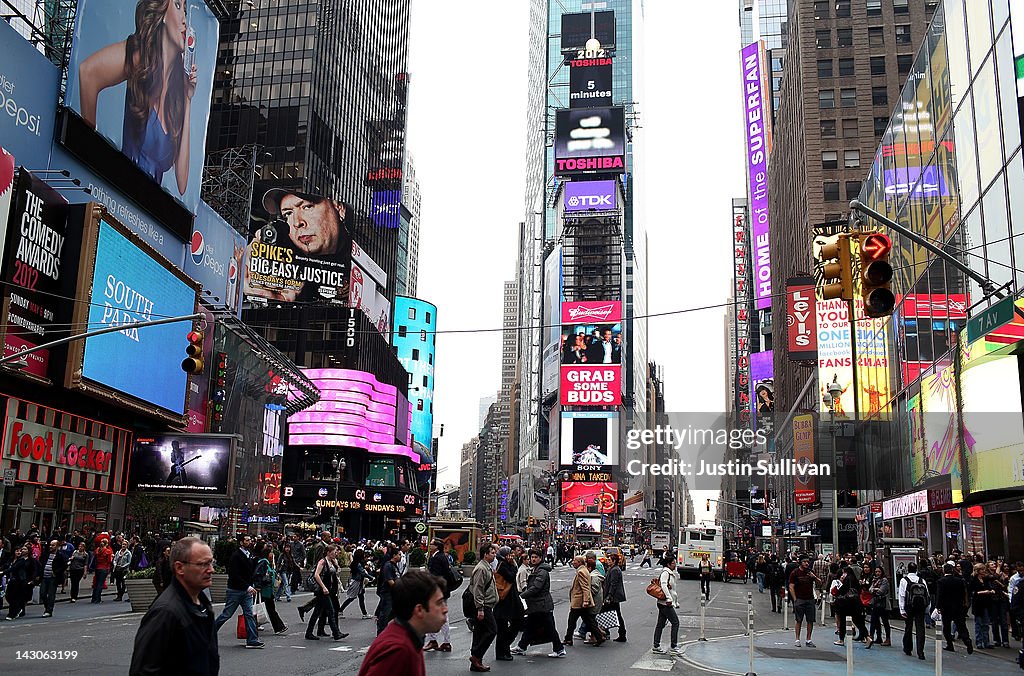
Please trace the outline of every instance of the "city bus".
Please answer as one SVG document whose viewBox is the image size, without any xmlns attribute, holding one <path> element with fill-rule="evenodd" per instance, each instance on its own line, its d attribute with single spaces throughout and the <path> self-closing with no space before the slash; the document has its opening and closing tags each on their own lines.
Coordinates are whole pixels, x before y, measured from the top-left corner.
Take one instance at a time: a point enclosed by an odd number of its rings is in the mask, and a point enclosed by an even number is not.
<svg viewBox="0 0 1024 676">
<path fill-rule="evenodd" d="M 679 528 L 679 542 L 677 552 L 677 567 L 681 576 L 684 572 L 698 573 L 700 560 L 706 555 L 710 557 L 714 577 L 721 578 L 724 552 L 723 534 L 718 526 L 689 525 Z"/>
</svg>

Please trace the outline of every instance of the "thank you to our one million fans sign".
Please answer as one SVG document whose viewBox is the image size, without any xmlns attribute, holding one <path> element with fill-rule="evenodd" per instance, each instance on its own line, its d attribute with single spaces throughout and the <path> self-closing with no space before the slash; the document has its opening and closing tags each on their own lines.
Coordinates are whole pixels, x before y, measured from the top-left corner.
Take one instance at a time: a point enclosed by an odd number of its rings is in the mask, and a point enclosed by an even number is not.
<svg viewBox="0 0 1024 676">
<path fill-rule="evenodd" d="M 583 406 L 614 406 L 621 403 L 621 367 L 624 350 L 621 322 L 621 303 L 617 301 L 578 301 L 562 303 L 561 368 L 560 402 L 564 405 Z"/>
</svg>

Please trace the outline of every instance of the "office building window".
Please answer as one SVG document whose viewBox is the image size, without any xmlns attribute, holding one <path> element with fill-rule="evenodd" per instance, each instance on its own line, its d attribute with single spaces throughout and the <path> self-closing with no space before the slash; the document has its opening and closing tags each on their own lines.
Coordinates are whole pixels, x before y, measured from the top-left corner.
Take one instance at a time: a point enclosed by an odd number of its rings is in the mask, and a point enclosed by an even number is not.
<svg viewBox="0 0 1024 676">
<path fill-rule="evenodd" d="M 906 54 L 904 55 L 897 55 L 897 60 L 898 72 L 902 75 L 908 74 L 911 70 L 913 63 L 913 55 Z"/>
<path fill-rule="evenodd" d="M 882 11 L 881 10 L 882 0 L 866 0 L 866 12 L 867 16 L 881 16 Z"/>
<path fill-rule="evenodd" d="M 842 121 L 842 132 L 843 138 L 859 138 L 859 126 L 857 118 L 844 118 Z"/>
<path fill-rule="evenodd" d="M 839 76 L 850 76 L 855 74 L 855 62 L 853 58 L 841 58 L 839 61 Z"/>
<path fill-rule="evenodd" d="M 856 107 L 856 88 L 844 88 L 840 90 L 841 107 Z"/>
<path fill-rule="evenodd" d="M 823 185 L 823 196 L 825 201 L 838 201 L 840 198 L 839 182 L 825 182 Z"/>
<path fill-rule="evenodd" d="M 829 17 L 830 7 L 831 1 L 815 1 L 813 6 L 815 19 L 823 19 Z"/>
<path fill-rule="evenodd" d="M 895 31 L 895 40 L 896 44 L 911 44 L 911 29 L 910 25 L 897 25 L 894 27 Z"/>
<path fill-rule="evenodd" d="M 873 117 L 873 127 L 875 136 L 880 136 L 884 134 L 887 128 L 888 124 L 889 118 L 885 117 Z"/>
<path fill-rule="evenodd" d="M 893 10 L 895 15 L 905 14 L 909 14 L 909 0 L 893 0 Z"/>
<path fill-rule="evenodd" d="M 888 105 L 887 86 L 876 86 L 872 88 L 872 104 L 876 106 L 883 106 Z"/>
<path fill-rule="evenodd" d="M 399 337 L 406 337 L 407 333 L 407 327 L 403 325 L 400 325 L 399 328 L 399 334 L 398 332 Z"/>
<path fill-rule="evenodd" d="M 411 355 L 412 360 L 419 360 L 420 356 L 420 352 L 418 348 L 413 348 L 412 351 L 412 357 Z"/>
<path fill-rule="evenodd" d="M 422 385 L 424 388 L 428 387 L 428 377 L 429 376 L 426 375 L 422 376 Z"/>
<path fill-rule="evenodd" d="M 861 189 L 861 181 L 845 181 L 846 195 L 846 199 L 849 200 L 855 199 L 859 196 Z"/>
<path fill-rule="evenodd" d="M 843 28 L 836 31 L 837 37 L 837 47 L 853 47 L 853 30 L 849 28 Z"/>
<path fill-rule="evenodd" d="M 835 14 L 836 18 L 849 18 L 851 15 L 851 4 L 850 0 L 836 0 L 836 12 Z"/>
<path fill-rule="evenodd" d="M 833 61 L 830 59 L 818 59 L 817 64 L 818 78 L 828 78 L 833 77 Z"/>
<path fill-rule="evenodd" d="M 819 90 L 819 109 L 831 109 L 835 107 L 835 94 L 834 90 Z"/>
<path fill-rule="evenodd" d="M 838 169 L 838 155 L 837 151 L 831 150 L 829 151 L 822 151 L 821 155 L 822 165 L 823 169 Z"/>
<path fill-rule="evenodd" d="M 408 307 L 408 317 L 411 321 L 416 319 L 416 310 L 414 307 L 410 307 L 409 309 Z"/>
<path fill-rule="evenodd" d="M 860 168 L 860 155 L 859 150 L 844 150 L 844 168 Z"/>
<path fill-rule="evenodd" d="M 832 46 L 831 37 L 831 31 L 826 29 L 827 30 L 816 30 L 815 35 L 816 47 L 820 49 L 823 48 L 828 48 Z"/>
<path fill-rule="evenodd" d="M 417 410 L 419 411 L 423 411 L 424 409 L 424 403 L 422 399 L 418 399 L 420 400 L 417 400 Z"/>
<path fill-rule="evenodd" d="M 836 136 L 836 120 L 832 119 L 820 119 L 820 136 L 824 138 L 831 138 Z"/>
<path fill-rule="evenodd" d="M 884 46 L 884 27 L 868 27 L 868 44 L 873 47 Z"/>
<path fill-rule="evenodd" d="M 886 71 L 885 56 L 874 56 L 870 58 L 870 69 L 871 75 L 884 75 Z"/>
<path fill-rule="evenodd" d="M 425 320 L 427 324 L 431 324 L 431 314 L 428 310 L 425 314 Z"/>
</svg>

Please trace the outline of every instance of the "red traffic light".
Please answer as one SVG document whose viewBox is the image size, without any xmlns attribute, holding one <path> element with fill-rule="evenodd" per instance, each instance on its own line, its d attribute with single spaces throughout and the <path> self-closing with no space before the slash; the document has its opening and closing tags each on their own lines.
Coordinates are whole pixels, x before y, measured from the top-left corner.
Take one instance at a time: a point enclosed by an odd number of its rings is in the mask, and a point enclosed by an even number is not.
<svg viewBox="0 0 1024 676">
<path fill-rule="evenodd" d="M 887 235 L 879 233 L 873 233 L 861 237 L 860 245 L 862 258 L 869 260 L 874 260 L 886 257 L 890 253 L 892 246 L 890 238 Z"/>
</svg>

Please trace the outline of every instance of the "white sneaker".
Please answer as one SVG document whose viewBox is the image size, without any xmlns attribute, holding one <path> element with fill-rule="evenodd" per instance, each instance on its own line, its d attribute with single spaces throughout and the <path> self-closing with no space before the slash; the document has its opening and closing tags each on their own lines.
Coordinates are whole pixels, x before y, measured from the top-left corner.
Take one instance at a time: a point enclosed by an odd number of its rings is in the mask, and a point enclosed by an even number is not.
<svg viewBox="0 0 1024 676">
<path fill-rule="evenodd" d="M 674 646 L 676 647 L 672 647 L 670 651 L 672 655 L 679 656 L 683 655 L 683 650 L 681 646 Z"/>
<path fill-rule="evenodd" d="M 795 647 L 801 647 L 801 642 L 800 640 L 796 640 L 794 644 Z"/>
<path fill-rule="evenodd" d="M 659 645 L 657 645 L 652 647 L 652 652 L 658 654 L 667 654 L 668 652 L 667 650 Z"/>
<path fill-rule="evenodd" d="M 372 617 L 369 615 L 365 614 L 361 616 L 363 620 L 369 619 Z"/>
<path fill-rule="evenodd" d="M 518 646 L 515 646 L 510 649 L 510 653 L 514 655 L 522 655 L 526 654 L 526 651 Z"/>
<path fill-rule="evenodd" d="M 557 658 L 566 657 L 567 655 L 566 651 L 563 649 L 557 652 L 552 652 L 548 654 L 548 658 Z M 514 654 L 514 649 L 513 652 Z"/>
<path fill-rule="evenodd" d="M 806 640 L 804 643 L 805 647 L 817 648 L 815 647 L 817 647 L 815 643 L 811 640 Z"/>
</svg>

